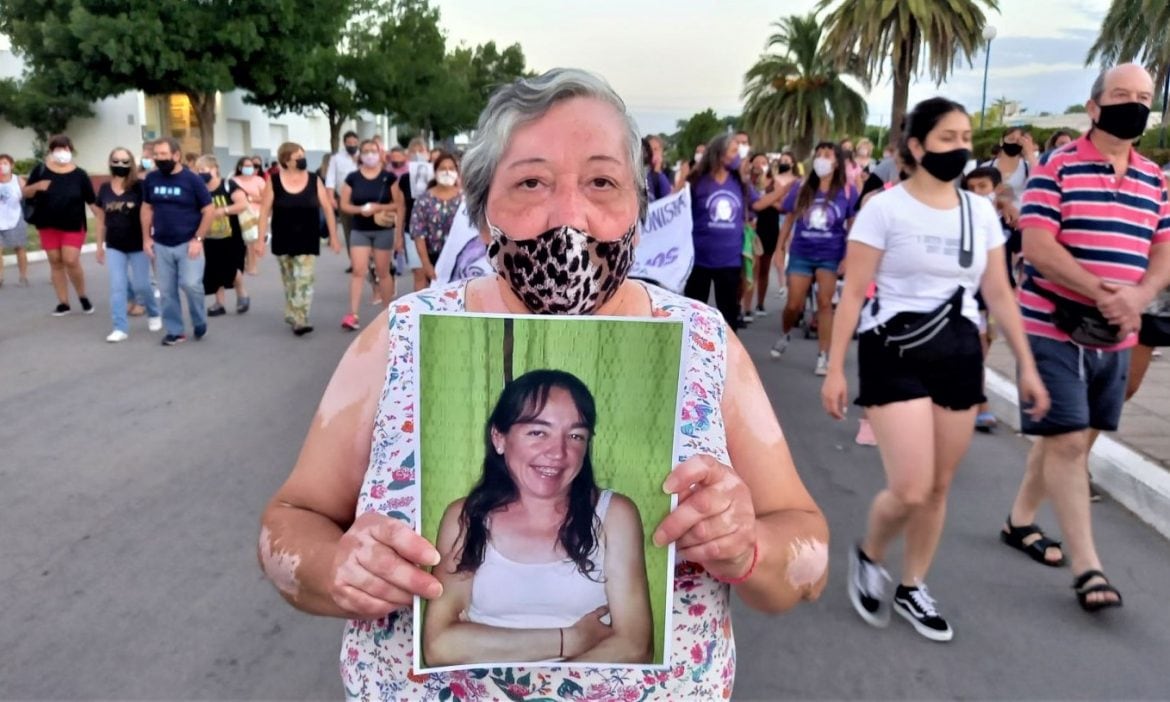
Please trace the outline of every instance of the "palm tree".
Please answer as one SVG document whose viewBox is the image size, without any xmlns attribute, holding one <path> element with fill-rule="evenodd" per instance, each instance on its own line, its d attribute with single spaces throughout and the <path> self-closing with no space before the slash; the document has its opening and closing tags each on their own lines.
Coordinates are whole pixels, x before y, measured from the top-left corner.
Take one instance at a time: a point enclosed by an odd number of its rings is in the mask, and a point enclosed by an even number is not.
<svg viewBox="0 0 1170 702">
<path fill-rule="evenodd" d="M 1170 0 L 1113 0 L 1109 10 L 1102 23 L 1098 39 L 1090 49 L 1086 58 L 1086 66 L 1098 60 L 1102 68 L 1126 62 L 1139 62 L 1154 76 L 1155 84 L 1162 86 L 1162 122 L 1165 126 L 1170 93 Z"/>
<path fill-rule="evenodd" d="M 827 44 L 835 49 L 839 66 L 844 64 L 853 54 L 862 57 L 865 77 L 872 82 L 880 79 L 888 69 L 893 75 L 893 102 L 891 112 L 891 141 L 895 143 L 900 139 L 903 119 L 907 109 L 910 82 L 924 67 L 938 86 L 945 81 L 961 53 L 969 65 L 975 53 L 984 45 L 982 32 L 986 22 L 984 8 L 998 12 L 998 0 L 819 0 L 818 12 L 839 1 L 838 6 L 824 19 L 828 29 Z"/>
<path fill-rule="evenodd" d="M 804 16 L 794 15 L 772 24 L 778 31 L 769 38 L 765 49 L 782 48 L 783 53 L 764 53 L 744 76 L 745 83 L 742 95 L 746 102 L 741 122 L 756 144 L 791 144 L 798 158 L 806 156 L 816 139 L 829 137 L 835 133 L 858 132 L 864 127 L 867 110 L 865 98 L 842 80 L 843 72 L 838 72 L 822 41 L 822 29 L 814 12 Z"/>
</svg>

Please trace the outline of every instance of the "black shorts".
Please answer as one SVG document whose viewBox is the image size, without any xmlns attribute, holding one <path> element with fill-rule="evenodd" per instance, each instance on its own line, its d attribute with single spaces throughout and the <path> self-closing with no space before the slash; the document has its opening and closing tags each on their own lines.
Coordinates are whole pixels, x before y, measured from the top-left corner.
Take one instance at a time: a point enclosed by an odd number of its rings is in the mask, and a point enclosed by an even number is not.
<svg viewBox="0 0 1170 702">
<path fill-rule="evenodd" d="M 967 410 L 986 401 L 983 390 L 983 357 L 978 328 L 969 320 L 964 318 L 953 323 L 956 327 L 956 352 L 952 355 L 935 362 L 912 361 L 899 356 L 898 350 L 886 346 L 881 335 L 874 329 L 861 334 L 859 341 L 859 396 L 854 403 L 865 408 L 928 397 L 934 404 L 949 410 Z"/>
<path fill-rule="evenodd" d="M 1170 346 L 1170 318 L 1147 315 L 1142 315 L 1141 322 L 1141 327 L 1138 338 L 1140 345 L 1154 348 Z"/>
</svg>

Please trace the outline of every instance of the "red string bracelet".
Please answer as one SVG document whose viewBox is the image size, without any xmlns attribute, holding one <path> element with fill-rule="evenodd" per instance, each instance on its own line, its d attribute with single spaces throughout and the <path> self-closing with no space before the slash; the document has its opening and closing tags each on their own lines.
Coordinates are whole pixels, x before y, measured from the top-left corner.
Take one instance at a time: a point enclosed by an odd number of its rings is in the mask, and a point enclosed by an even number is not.
<svg viewBox="0 0 1170 702">
<path fill-rule="evenodd" d="M 719 582 L 731 585 L 737 585 L 741 584 L 750 578 L 757 566 L 759 554 L 758 541 L 753 548 L 753 555 L 751 563 L 747 571 L 740 577 L 732 579 L 726 579 L 713 574 L 711 575 Z"/>
</svg>

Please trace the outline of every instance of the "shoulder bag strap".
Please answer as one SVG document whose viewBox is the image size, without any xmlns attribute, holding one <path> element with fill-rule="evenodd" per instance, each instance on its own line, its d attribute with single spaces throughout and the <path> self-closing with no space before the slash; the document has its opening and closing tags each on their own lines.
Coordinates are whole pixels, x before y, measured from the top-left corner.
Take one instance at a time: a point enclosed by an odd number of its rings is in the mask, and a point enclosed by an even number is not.
<svg viewBox="0 0 1170 702">
<path fill-rule="evenodd" d="M 974 233 L 972 209 L 965 192 L 958 190 L 959 197 L 961 229 L 959 256 L 959 263 L 962 268 L 969 268 L 973 265 L 974 255 Z"/>
</svg>

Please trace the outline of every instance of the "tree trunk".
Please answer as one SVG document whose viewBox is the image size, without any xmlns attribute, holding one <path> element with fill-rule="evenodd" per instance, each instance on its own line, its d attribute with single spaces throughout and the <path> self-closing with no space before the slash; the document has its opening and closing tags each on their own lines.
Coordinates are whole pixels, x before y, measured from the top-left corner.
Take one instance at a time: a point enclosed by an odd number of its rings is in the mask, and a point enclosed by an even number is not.
<svg viewBox="0 0 1170 702">
<path fill-rule="evenodd" d="M 514 367 L 514 320 L 508 317 L 504 322 L 503 357 L 503 372 L 505 385 L 510 384 L 513 379 Z"/>
<path fill-rule="evenodd" d="M 329 107 L 326 111 L 330 129 L 330 137 L 331 153 L 338 153 L 340 146 L 340 132 L 345 116 L 338 114 L 336 109 Z"/>
<path fill-rule="evenodd" d="M 902 136 L 902 122 L 907 112 L 909 91 L 912 67 L 909 62 L 910 46 L 902 45 L 898 65 L 894 68 L 893 79 L 893 96 L 889 137 L 889 143 L 897 148 L 901 142 Z"/>
<path fill-rule="evenodd" d="M 214 154 L 215 143 L 214 138 L 214 132 L 216 115 L 215 104 L 215 92 L 210 93 L 188 93 L 189 98 L 195 110 L 199 120 L 201 154 Z"/>
</svg>

